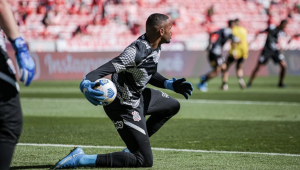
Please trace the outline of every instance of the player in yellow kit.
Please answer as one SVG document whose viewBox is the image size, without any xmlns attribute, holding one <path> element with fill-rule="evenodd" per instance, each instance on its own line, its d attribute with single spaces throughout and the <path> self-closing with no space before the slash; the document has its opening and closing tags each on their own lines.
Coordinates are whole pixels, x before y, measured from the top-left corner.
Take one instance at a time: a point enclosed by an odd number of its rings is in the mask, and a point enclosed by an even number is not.
<svg viewBox="0 0 300 170">
<path fill-rule="evenodd" d="M 225 69 L 221 70 L 223 71 L 223 82 L 222 89 L 224 90 L 228 90 L 228 84 L 227 84 L 229 73 L 228 71 L 231 64 L 236 61 L 237 62 L 236 67 L 236 72 L 240 86 L 242 89 L 246 88 L 246 85 L 243 78 L 243 70 L 242 68 L 244 60 L 248 58 L 248 48 L 247 35 L 247 31 L 244 27 L 240 26 L 239 18 L 234 21 L 235 23 L 235 27 L 233 27 L 232 31 L 233 35 L 239 38 L 241 42 L 237 43 L 232 43 L 228 58 L 227 57 L 226 65 Z"/>
</svg>

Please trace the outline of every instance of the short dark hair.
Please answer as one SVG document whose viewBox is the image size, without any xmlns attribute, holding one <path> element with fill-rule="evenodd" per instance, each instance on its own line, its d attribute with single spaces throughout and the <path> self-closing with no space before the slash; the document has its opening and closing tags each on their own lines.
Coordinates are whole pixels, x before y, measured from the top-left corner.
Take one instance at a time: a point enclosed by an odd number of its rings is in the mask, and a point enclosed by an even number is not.
<svg viewBox="0 0 300 170">
<path fill-rule="evenodd" d="M 235 20 L 228 20 L 228 26 L 231 27 L 233 25 L 234 21 Z"/>
<path fill-rule="evenodd" d="M 287 24 L 288 22 L 288 21 L 284 19 L 284 21 L 283 19 L 280 23 L 280 25 Z"/>
<path fill-rule="evenodd" d="M 146 22 L 146 29 L 148 26 L 148 28 L 160 26 L 162 23 L 169 19 L 170 18 L 166 15 L 158 13 L 153 13 L 155 14 L 151 14 L 148 18 Z"/>
<path fill-rule="evenodd" d="M 240 21 L 239 18 L 237 18 L 233 21 L 235 22 L 239 22 Z"/>
</svg>

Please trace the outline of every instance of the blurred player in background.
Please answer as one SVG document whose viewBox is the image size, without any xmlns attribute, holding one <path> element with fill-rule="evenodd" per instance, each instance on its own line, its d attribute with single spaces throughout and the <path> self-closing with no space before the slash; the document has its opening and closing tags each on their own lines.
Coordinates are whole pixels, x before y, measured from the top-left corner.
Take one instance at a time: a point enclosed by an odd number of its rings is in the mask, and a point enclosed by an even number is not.
<svg viewBox="0 0 300 170">
<path fill-rule="evenodd" d="M 240 42 L 239 41 L 239 39 L 232 34 L 232 29 L 235 25 L 234 21 L 230 20 L 229 22 L 228 20 L 228 27 L 223 29 L 221 29 L 215 32 L 210 33 L 209 42 L 208 48 L 207 48 L 209 55 L 209 59 L 211 67 L 212 65 L 213 70 L 200 78 L 200 83 L 197 84 L 197 86 L 202 92 L 206 92 L 208 90 L 207 85 L 207 81 L 221 73 L 222 67 L 225 67 L 224 60 L 222 56 L 222 48 L 227 41 L 230 40 L 234 43 Z M 216 37 L 216 41 L 212 43 L 212 37 Z"/>
<path fill-rule="evenodd" d="M 11 60 L 6 52 L 4 37 L 1 33 L 0 38 L 0 170 L 8 170 L 13 156 L 14 149 L 17 143 L 22 130 L 22 121 L 23 123 L 22 113 L 19 96 L 19 86 L 16 80 L 15 74 L 15 70 Z M 6 0 L 0 0 L 0 25 L 6 35 L 11 42 L 14 49 L 16 53 L 16 57 L 21 73 L 20 79 L 27 87 L 33 79 L 35 72 L 35 64 L 29 54 L 25 43 L 20 34 L 10 6 Z"/>
<path fill-rule="evenodd" d="M 145 87 L 149 83 L 157 87 L 162 88 L 169 89 L 181 94 L 187 99 L 192 94 L 193 88 L 191 83 L 186 82 L 185 78 L 169 80 L 164 77 L 157 72 L 157 67 L 161 52 L 161 44 L 170 42 L 172 34 L 172 23 L 168 16 L 161 14 L 151 14 L 146 21 L 146 33 L 140 37 L 130 45 L 117 57 L 93 71 L 87 74 L 86 78 L 81 82 L 80 87 L 81 91 L 90 102 L 95 105 L 101 105 L 104 98 L 102 91 L 93 90 L 97 80 L 107 75 L 112 74 L 112 80 L 117 88 L 117 98 L 109 105 L 103 107 L 107 115 L 113 122 L 118 132 L 128 149 L 128 151 L 94 155 L 85 155 L 81 148 L 76 148 L 68 155 L 55 165 L 54 169 L 72 168 L 81 167 L 152 167 L 153 163 L 153 157 L 149 138 L 155 133 L 172 117 L 177 114 L 180 108 L 179 102 L 175 99 L 163 92 Z M 150 115 L 146 122 L 145 115 Z"/>
<path fill-rule="evenodd" d="M 272 24 L 266 29 L 262 31 L 261 31 L 257 34 L 256 35 L 253 41 L 255 40 L 258 35 L 259 34 L 263 33 L 267 33 L 267 37 L 266 42 L 258 62 L 255 68 L 252 73 L 249 81 L 247 85 L 249 89 L 252 85 L 252 83 L 260 69 L 267 64 L 267 63 L 270 58 L 275 62 L 273 63 L 279 64 L 281 70 L 280 71 L 280 77 L 278 85 L 278 87 L 284 88 L 285 87 L 284 80 L 286 72 L 286 64 L 284 55 L 281 52 L 278 46 L 278 38 L 281 36 L 285 35 L 284 30 L 287 25 L 287 20 L 282 20 L 280 24 L 276 26 Z"/>
<path fill-rule="evenodd" d="M 228 80 L 229 72 L 228 73 L 229 68 L 233 62 L 236 62 L 236 72 L 240 86 L 242 89 L 246 88 L 246 85 L 243 78 L 243 70 L 242 68 L 244 60 L 248 58 L 248 49 L 247 34 L 247 30 L 243 27 L 240 24 L 240 23 L 239 19 L 234 20 L 235 25 L 232 30 L 232 34 L 240 39 L 240 43 L 232 43 L 228 58 L 227 57 L 226 65 L 225 69 L 221 71 L 223 71 L 223 80 L 222 89 L 226 91 L 227 89 L 228 91 L 228 83 L 227 85 Z"/>
</svg>

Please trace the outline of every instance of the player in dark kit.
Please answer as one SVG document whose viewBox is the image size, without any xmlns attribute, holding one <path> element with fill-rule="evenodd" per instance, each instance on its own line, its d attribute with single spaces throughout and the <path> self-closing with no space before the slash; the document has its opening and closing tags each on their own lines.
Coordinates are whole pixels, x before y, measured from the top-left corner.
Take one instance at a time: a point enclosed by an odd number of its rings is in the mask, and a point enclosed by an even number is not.
<svg viewBox="0 0 300 170">
<path fill-rule="evenodd" d="M 234 26 L 235 22 L 231 20 L 229 21 L 228 22 L 228 27 L 223 29 L 221 29 L 215 32 L 210 33 L 209 43 L 208 47 L 209 55 L 208 57 L 211 65 L 213 69 L 212 71 L 205 75 L 200 77 L 200 83 L 197 84 L 197 86 L 202 92 L 206 92 L 208 90 L 207 87 L 207 81 L 221 73 L 222 67 L 226 67 L 225 63 L 224 65 L 224 60 L 221 53 L 222 53 L 222 49 L 225 43 L 229 40 L 230 40 L 234 43 L 240 42 L 239 41 L 239 39 L 232 34 L 232 29 Z M 217 40 L 213 43 L 211 44 L 212 35 L 213 36 L 217 36 Z M 223 68 L 224 70 L 227 68 Z"/>
<path fill-rule="evenodd" d="M 0 170 L 8 170 L 10 165 L 15 147 L 17 143 L 22 130 L 22 114 L 19 96 L 19 86 L 16 80 L 15 75 L 15 70 L 11 60 L 6 52 L 4 40 L 1 30 L 2 29 L 11 42 L 14 49 L 16 53 L 16 58 L 18 62 L 19 67 L 21 71 L 21 81 L 27 86 L 29 85 L 33 78 L 35 71 L 35 65 L 33 61 L 28 52 L 26 45 L 19 32 L 18 33 L 18 28 L 12 12 L 10 6 L 6 0 L 0 0 L 0 68 Z"/>
<path fill-rule="evenodd" d="M 83 167 L 152 167 L 153 163 L 153 157 L 149 138 L 155 133 L 172 117 L 177 114 L 180 108 L 179 102 L 175 99 L 163 92 L 145 87 L 149 83 L 157 87 L 169 89 L 181 94 L 188 100 L 188 95 L 192 95 L 193 88 L 191 83 L 186 82 L 185 78 L 169 80 L 165 78 L 157 72 L 157 67 L 161 52 L 161 44 L 169 43 L 172 35 L 172 25 L 170 19 L 165 15 L 156 13 L 149 16 L 146 22 L 146 33 L 140 37 L 130 45 L 117 57 L 93 71 L 87 74 L 85 79 L 81 82 L 80 87 L 86 98 L 94 105 L 102 105 L 101 101 L 103 93 L 92 88 L 97 84 L 94 81 L 107 75 L 112 74 L 111 78 L 117 88 L 117 97 L 114 102 L 109 105 L 103 107 L 107 115 L 113 122 L 119 134 L 128 148 L 129 152 L 118 152 L 105 154 L 91 155 L 85 155 L 81 148 L 76 148 L 68 155 L 56 164 L 53 168 L 57 169 Z M 151 115 L 146 121 L 145 115 Z"/>
<path fill-rule="evenodd" d="M 248 88 L 251 87 L 252 83 L 258 72 L 262 67 L 266 65 L 269 59 L 270 59 L 271 57 L 275 64 L 279 63 L 281 69 L 280 73 L 280 77 L 278 85 L 278 87 L 285 87 L 284 83 L 284 79 L 286 72 L 286 64 L 284 55 L 281 53 L 277 46 L 278 39 L 281 35 L 285 35 L 284 30 L 287 24 L 287 20 L 282 20 L 279 26 L 271 25 L 265 30 L 261 31 L 257 34 L 255 38 L 256 38 L 258 34 L 263 33 L 267 33 L 267 39 L 264 47 L 258 62 L 254 70 L 251 75 L 250 79 L 247 85 Z"/>
</svg>

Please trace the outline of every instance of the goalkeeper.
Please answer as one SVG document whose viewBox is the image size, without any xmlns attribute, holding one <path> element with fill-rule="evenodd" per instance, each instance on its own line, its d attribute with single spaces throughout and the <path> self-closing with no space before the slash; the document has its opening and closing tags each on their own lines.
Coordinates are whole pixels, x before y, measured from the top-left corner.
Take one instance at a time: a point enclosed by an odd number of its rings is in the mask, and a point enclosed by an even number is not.
<svg viewBox="0 0 300 170">
<path fill-rule="evenodd" d="M 248 48 L 247 35 L 247 31 L 244 27 L 240 26 L 240 22 L 237 18 L 235 21 L 234 19 L 235 25 L 232 30 L 233 35 L 239 38 L 241 42 L 237 43 L 232 43 L 228 58 L 227 58 L 225 70 L 222 70 L 223 74 L 222 78 L 223 78 L 222 90 L 228 90 L 228 83 L 227 85 L 228 80 L 229 72 L 228 73 L 229 68 L 233 62 L 236 62 L 236 76 L 237 74 L 239 84 L 242 89 L 246 88 L 246 85 L 243 78 L 243 70 L 242 68 L 244 60 L 248 58 Z"/>
<path fill-rule="evenodd" d="M 15 55 L 21 74 L 20 79 L 24 84 L 25 86 L 29 86 L 32 81 L 35 74 L 35 64 L 29 53 L 25 42 L 18 31 L 18 27 L 14 18 L 13 13 L 9 4 L 6 0 L 0 0 L 0 170 L 8 170 L 12 159 L 15 147 L 18 141 L 22 131 L 23 120 L 19 94 L 19 86 L 15 76 L 16 70 L 13 65 L 11 60 L 6 51 L 5 43 L 3 33 L 2 35 L 2 30 L 11 42 L 13 47 L 15 51 Z"/>
<path fill-rule="evenodd" d="M 153 163 L 153 157 L 149 138 L 153 135 L 172 117 L 177 114 L 180 108 L 179 102 L 175 99 L 160 91 L 145 87 L 148 83 L 156 87 L 169 89 L 181 94 L 187 99 L 192 94 L 193 88 L 191 83 L 186 82 L 185 78 L 168 80 L 157 72 L 157 67 L 161 52 L 161 44 L 169 43 L 172 35 L 172 23 L 168 16 L 156 13 L 149 16 L 146 22 L 146 33 L 140 37 L 130 45 L 117 57 L 88 74 L 85 79 L 81 82 L 80 87 L 86 98 L 94 105 L 102 105 L 103 93 L 92 89 L 96 84 L 94 81 L 107 75 L 112 74 L 111 78 L 117 88 L 117 96 L 114 102 L 109 105 L 103 107 L 107 115 L 113 122 L 120 136 L 125 143 L 127 147 L 126 151 L 105 154 L 91 155 L 85 155 L 81 148 L 76 148 L 69 154 L 55 165 L 53 169 L 58 169 L 84 167 L 152 167 Z M 151 115 L 146 121 L 146 115 Z"/>
</svg>

